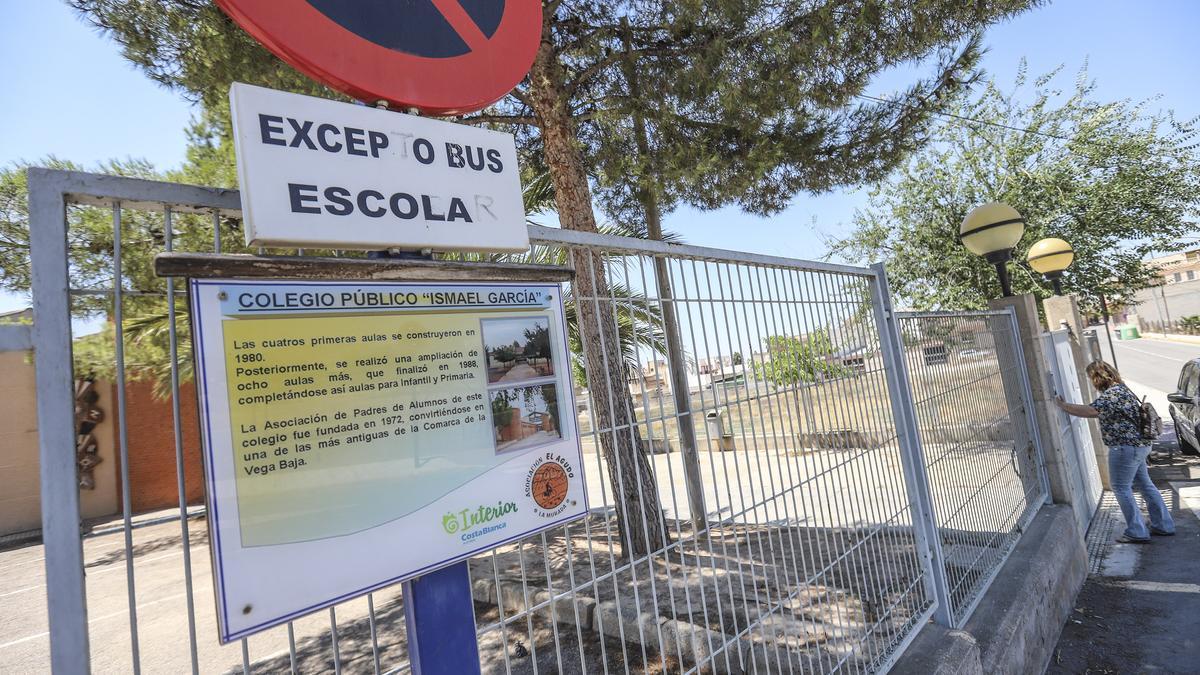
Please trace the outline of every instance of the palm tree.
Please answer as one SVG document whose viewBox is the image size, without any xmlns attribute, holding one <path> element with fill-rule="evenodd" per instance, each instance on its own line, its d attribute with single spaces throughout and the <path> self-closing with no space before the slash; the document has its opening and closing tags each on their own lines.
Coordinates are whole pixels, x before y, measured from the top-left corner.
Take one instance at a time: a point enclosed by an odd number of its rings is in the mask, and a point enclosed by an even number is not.
<svg viewBox="0 0 1200 675">
<path fill-rule="evenodd" d="M 608 271 L 612 279 L 608 289 L 611 299 L 606 301 L 613 306 L 620 348 L 627 370 L 631 372 L 639 367 L 639 349 L 653 354 L 666 354 L 666 343 L 662 312 L 644 293 L 633 289 L 622 280 L 623 273 L 621 265 L 610 265 Z M 560 266 L 568 265 L 569 253 L 565 247 L 533 245 L 526 254 L 461 254 L 457 259 Z M 568 346 L 571 353 L 573 378 L 577 385 L 586 386 L 583 358 L 583 346 L 572 285 L 567 283 L 563 294 L 564 311 L 568 329 Z M 553 186 L 548 174 L 540 174 L 527 182 L 523 190 L 523 200 L 528 224 L 540 225 L 530 217 L 550 212 L 555 204 Z M 648 240 L 649 234 L 645 224 L 609 223 L 599 226 L 600 234 Z M 682 243 L 682 238 L 674 232 L 664 232 L 662 240 L 671 243 Z"/>
</svg>

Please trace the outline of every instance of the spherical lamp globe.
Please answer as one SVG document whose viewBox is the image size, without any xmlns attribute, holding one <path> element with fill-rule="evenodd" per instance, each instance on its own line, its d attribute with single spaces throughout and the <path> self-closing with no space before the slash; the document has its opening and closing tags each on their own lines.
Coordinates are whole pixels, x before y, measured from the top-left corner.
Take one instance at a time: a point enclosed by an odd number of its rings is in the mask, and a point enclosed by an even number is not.
<svg viewBox="0 0 1200 675">
<path fill-rule="evenodd" d="M 990 262 L 995 262 L 989 257 L 1005 253 L 1011 254 L 1011 250 L 1019 241 L 1024 231 L 1024 220 L 1018 211 L 1010 206 L 999 202 L 990 202 L 977 207 L 968 214 L 960 226 L 959 238 L 965 247 L 974 254 L 988 258 Z"/>
<path fill-rule="evenodd" d="M 1044 275 L 1051 280 L 1056 295 L 1062 295 L 1061 278 L 1063 271 L 1073 263 L 1074 253 L 1069 243 L 1059 238 L 1046 238 L 1037 242 L 1030 248 L 1026 259 L 1031 268 Z"/>
<path fill-rule="evenodd" d="M 1011 286 L 1006 264 L 1011 258 L 1011 251 L 1023 236 L 1025 222 L 1020 213 L 1009 205 L 998 202 L 990 202 L 977 207 L 968 214 L 961 224 L 958 238 L 969 251 L 984 258 L 996 267 L 1004 297 L 1011 296 Z"/>
</svg>

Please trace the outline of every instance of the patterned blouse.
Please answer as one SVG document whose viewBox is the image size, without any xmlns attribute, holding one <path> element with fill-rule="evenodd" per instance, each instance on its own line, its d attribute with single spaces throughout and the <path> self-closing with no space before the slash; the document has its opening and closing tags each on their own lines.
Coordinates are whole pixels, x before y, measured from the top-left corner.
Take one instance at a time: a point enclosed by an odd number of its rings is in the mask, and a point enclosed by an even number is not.
<svg viewBox="0 0 1200 675">
<path fill-rule="evenodd" d="M 1141 436 L 1140 425 L 1140 401 L 1134 393 L 1123 384 L 1116 384 L 1101 392 L 1091 406 L 1098 411 L 1103 441 L 1109 447 L 1121 445 L 1132 446 L 1144 446 L 1150 444 Z"/>
</svg>

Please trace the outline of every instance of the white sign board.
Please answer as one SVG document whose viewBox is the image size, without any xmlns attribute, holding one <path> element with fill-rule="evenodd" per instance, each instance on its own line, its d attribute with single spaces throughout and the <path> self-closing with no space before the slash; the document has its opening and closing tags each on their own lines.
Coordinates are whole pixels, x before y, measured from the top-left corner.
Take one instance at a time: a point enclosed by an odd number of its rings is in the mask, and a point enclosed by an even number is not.
<svg viewBox="0 0 1200 675">
<path fill-rule="evenodd" d="M 235 83 L 230 93 L 238 176 L 248 245 L 375 249 L 394 248 L 481 251 L 524 251 L 529 246 L 513 135 L 474 127 Z"/>
<path fill-rule="evenodd" d="M 228 642 L 585 515 L 587 507 L 560 286 L 546 283 L 400 283 L 207 280 L 190 281 L 210 536 L 221 642 Z"/>
</svg>

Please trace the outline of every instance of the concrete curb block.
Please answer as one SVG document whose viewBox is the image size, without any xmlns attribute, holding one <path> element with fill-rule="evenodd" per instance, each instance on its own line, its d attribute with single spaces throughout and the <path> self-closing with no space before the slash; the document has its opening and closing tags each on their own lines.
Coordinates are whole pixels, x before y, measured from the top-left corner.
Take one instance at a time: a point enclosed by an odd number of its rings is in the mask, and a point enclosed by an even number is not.
<svg viewBox="0 0 1200 675">
<path fill-rule="evenodd" d="M 1160 341 L 1174 342 L 1184 344 L 1200 344 L 1200 336 L 1191 335 L 1175 334 L 1147 333 L 1141 333 L 1141 337 L 1153 340 Z"/>
<path fill-rule="evenodd" d="M 633 621 L 632 608 L 621 608 L 615 601 L 598 602 L 589 596 L 577 595 L 560 597 L 553 600 L 553 608 L 558 622 L 577 626 L 586 631 L 658 649 L 660 630 L 662 638 L 661 646 L 665 655 L 672 658 L 681 657 L 690 664 L 705 664 L 699 671 L 719 675 L 739 673 L 742 658 L 757 646 L 745 638 L 739 639 L 689 622 L 640 611 Z M 545 590 L 529 590 L 527 603 L 526 591 L 519 581 L 501 580 L 498 586 L 493 578 L 478 578 L 472 582 L 472 596 L 475 601 L 493 605 L 499 600 L 506 614 L 522 612 L 532 607 L 549 613 L 553 595 Z M 784 666 L 769 649 L 767 657 L 759 646 L 755 659 L 760 662 L 767 659 L 773 672 Z M 725 654 L 729 653 L 727 667 Z"/>
<path fill-rule="evenodd" d="M 978 643 L 974 636 L 964 631 L 948 629 L 934 624 L 928 624 L 918 635 L 892 672 L 928 675 L 983 675 Z"/>
</svg>

